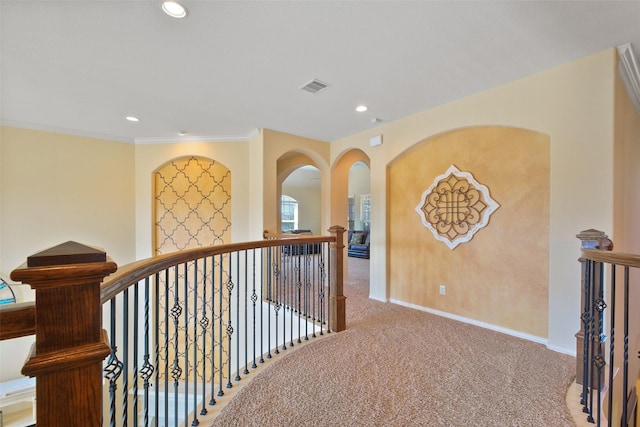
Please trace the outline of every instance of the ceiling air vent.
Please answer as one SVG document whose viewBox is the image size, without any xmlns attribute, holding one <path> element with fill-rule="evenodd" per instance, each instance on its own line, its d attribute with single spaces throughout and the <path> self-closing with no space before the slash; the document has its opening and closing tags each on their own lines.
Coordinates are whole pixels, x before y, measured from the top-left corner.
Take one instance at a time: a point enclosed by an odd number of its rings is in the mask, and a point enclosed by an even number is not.
<svg viewBox="0 0 640 427">
<path fill-rule="evenodd" d="M 304 85 L 299 89 L 301 89 L 310 93 L 315 94 L 316 94 L 324 90 L 330 86 L 328 84 L 316 79 L 314 79 Z"/>
</svg>

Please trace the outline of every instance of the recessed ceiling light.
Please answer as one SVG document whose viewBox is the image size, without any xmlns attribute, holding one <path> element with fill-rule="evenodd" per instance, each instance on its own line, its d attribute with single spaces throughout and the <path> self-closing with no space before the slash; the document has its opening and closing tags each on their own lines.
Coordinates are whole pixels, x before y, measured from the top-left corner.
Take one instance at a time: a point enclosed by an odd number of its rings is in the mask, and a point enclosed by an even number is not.
<svg viewBox="0 0 640 427">
<path fill-rule="evenodd" d="M 361 105 L 357 106 L 355 110 L 358 112 L 364 112 L 368 110 L 368 107 L 364 105 Z"/>
<path fill-rule="evenodd" d="M 127 115 L 126 120 L 133 122 L 139 122 L 139 118 L 132 116 L 128 116 Z"/>
<path fill-rule="evenodd" d="M 179 131 L 178 134 L 180 136 L 185 136 L 189 135 L 189 132 L 182 130 L 184 131 Z"/>
<path fill-rule="evenodd" d="M 175 18 L 184 18 L 188 15 L 188 11 L 186 7 L 178 1 L 172 0 L 174 1 L 162 1 L 162 10 L 169 16 Z"/>
</svg>

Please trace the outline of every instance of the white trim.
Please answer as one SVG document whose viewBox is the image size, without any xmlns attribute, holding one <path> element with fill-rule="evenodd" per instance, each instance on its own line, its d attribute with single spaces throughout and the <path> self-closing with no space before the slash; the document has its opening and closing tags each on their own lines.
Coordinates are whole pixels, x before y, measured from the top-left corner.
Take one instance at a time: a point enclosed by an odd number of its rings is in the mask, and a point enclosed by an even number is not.
<svg viewBox="0 0 640 427">
<path fill-rule="evenodd" d="M 640 69 L 632 48 L 632 44 L 628 43 L 617 47 L 619 59 L 618 71 L 626 89 L 637 112 L 640 114 Z"/>
<path fill-rule="evenodd" d="M 459 321 L 502 333 L 544 345 L 548 348 L 554 350 L 547 345 L 547 339 L 518 331 L 483 322 L 476 320 L 453 314 L 413 304 L 393 299 L 389 299 L 391 303 L 429 313 L 454 320 Z"/>
<path fill-rule="evenodd" d="M 214 136 L 193 136 L 191 135 L 187 136 L 165 137 L 153 137 L 135 138 L 134 140 L 135 144 L 155 144 L 168 143 L 191 142 L 242 142 L 247 141 L 259 134 L 259 130 L 255 128 L 246 135 Z"/>
<path fill-rule="evenodd" d="M 63 128 L 54 126 L 42 125 L 32 123 L 3 119 L 2 119 L 0 123 L 4 126 L 47 132 L 71 135 L 82 137 L 129 143 L 133 144 L 134 140 L 131 138 L 122 137 L 118 136 L 93 132 L 81 131 L 73 129 Z"/>
<path fill-rule="evenodd" d="M 547 344 L 547 348 L 550 350 L 560 353 L 575 357 L 577 357 L 576 351 L 574 350 L 569 350 L 565 348 L 553 346 Z"/>
<path fill-rule="evenodd" d="M 164 137 L 132 138 L 94 132 L 83 131 L 59 127 L 12 120 L 2 119 L 0 124 L 4 126 L 48 132 L 91 138 L 135 144 L 148 144 L 169 143 L 192 142 L 242 142 L 247 141 L 259 134 L 259 129 L 255 128 L 250 131 L 247 135 L 221 136 L 186 136 Z"/>
</svg>

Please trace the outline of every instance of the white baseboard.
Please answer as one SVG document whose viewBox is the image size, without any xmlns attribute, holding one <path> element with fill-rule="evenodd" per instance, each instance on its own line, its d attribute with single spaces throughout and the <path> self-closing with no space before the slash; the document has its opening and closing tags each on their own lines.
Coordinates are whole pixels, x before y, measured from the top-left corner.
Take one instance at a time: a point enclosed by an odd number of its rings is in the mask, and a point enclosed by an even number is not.
<svg viewBox="0 0 640 427">
<path fill-rule="evenodd" d="M 399 305 L 426 312 L 447 318 L 459 321 L 503 333 L 537 343 L 545 345 L 550 350 L 575 356 L 564 349 L 549 346 L 547 339 L 518 331 L 483 322 L 473 319 L 421 306 L 392 299 L 390 299 L 389 302 Z"/>
</svg>

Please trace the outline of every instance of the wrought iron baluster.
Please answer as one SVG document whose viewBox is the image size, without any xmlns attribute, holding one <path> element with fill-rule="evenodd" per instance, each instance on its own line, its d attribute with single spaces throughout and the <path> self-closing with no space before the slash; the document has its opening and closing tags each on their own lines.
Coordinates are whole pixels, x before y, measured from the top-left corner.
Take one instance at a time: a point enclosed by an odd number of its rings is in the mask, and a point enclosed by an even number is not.
<svg viewBox="0 0 640 427">
<path fill-rule="evenodd" d="M 592 300 L 593 298 L 593 290 L 595 282 L 595 262 L 589 262 L 589 283 L 585 298 L 587 302 L 588 312 L 588 322 L 585 331 L 585 338 L 587 362 L 585 368 L 588 374 L 586 383 L 589 391 L 589 399 L 586 412 L 587 414 L 587 421 L 593 423 L 595 422 L 593 416 L 593 402 L 594 394 L 592 389 L 593 383 L 593 365 L 592 361 L 593 353 L 593 326 L 594 321 Z"/>
<path fill-rule="evenodd" d="M 244 251 L 245 256 L 244 269 L 244 330 L 245 344 L 244 342 L 245 356 L 244 358 L 245 362 L 245 368 L 242 374 L 247 375 L 249 372 L 248 365 L 249 361 L 248 352 L 248 336 L 249 332 L 248 327 L 248 251 Z"/>
<path fill-rule="evenodd" d="M 218 396 L 224 396 L 223 385 L 223 318 L 223 301 L 224 297 L 223 290 L 224 286 L 223 271 L 223 258 L 222 253 L 219 257 L 219 315 L 219 369 L 218 367 L 219 375 L 219 383 Z"/>
<path fill-rule="evenodd" d="M 206 360 L 207 350 L 206 335 L 209 322 L 207 315 L 207 259 L 206 256 L 203 260 L 203 286 L 202 309 L 202 316 L 199 323 L 201 327 L 201 343 L 202 373 L 201 377 L 202 395 L 202 405 L 200 415 L 205 415 L 208 413 L 205 402 L 206 400 L 206 369 L 207 365 Z"/>
<path fill-rule="evenodd" d="M 599 265 L 598 284 L 598 295 L 594 302 L 594 309 L 597 315 L 598 327 L 598 335 L 597 339 L 598 345 L 596 351 L 597 353 L 594 357 L 594 363 L 597 369 L 597 398 L 596 402 L 597 406 L 597 425 L 600 425 L 601 421 L 601 391 L 602 369 L 605 365 L 605 361 L 603 357 L 603 351 L 602 346 L 606 339 L 604 332 L 604 315 L 603 313 L 606 306 L 604 299 L 604 266 L 601 262 Z"/>
<path fill-rule="evenodd" d="M 139 283 L 135 283 L 133 286 L 134 290 L 133 325 L 133 356 L 132 360 L 133 370 L 132 378 L 133 382 L 133 394 L 132 398 L 133 402 L 133 410 L 132 414 L 134 427 L 137 427 L 138 423 L 138 365 L 139 333 L 139 316 Z"/>
<path fill-rule="evenodd" d="M 309 257 L 308 250 L 308 245 L 305 245 L 305 251 L 304 262 L 302 265 L 302 270 L 300 273 L 299 281 L 296 285 L 297 305 L 298 318 L 297 337 L 297 342 L 301 344 L 302 318 L 306 313 L 303 303 L 305 301 L 306 287 L 306 271 L 307 261 Z M 291 342 L 291 346 L 295 345 L 294 344 L 294 338 L 292 333 Z"/>
<path fill-rule="evenodd" d="M 155 370 L 154 391 L 155 389 L 154 398 L 154 416 L 155 422 L 157 425 L 159 418 L 159 384 L 160 362 L 160 348 L 159 344 L 160 322 L 160 295 L 159 291 L 160 273 L 155 273 L 154 294 L 154 306 L 155 310 L 154 323 L 154 362 Z"/>
<path fill-rule="evenodd" d="M 193 359 L 192 363 L 193 369 L 193 394 L 192 398 L 193 410 L 193 417 L 192 426 L 195 426 L 199 424 L 197 408 L 198 404 L 197 400 L 198 394 L 197 390 L 198 378 L 198 346 L 197 339 L 198 333 L 197 329 L 198 323 L 197 319 L 198 315 L 198 264 L 197 259 L 193 261 L 193 316 L 192 320 L 193 326 L 193 353 Z M 185 338 L 185 357 L 188 361 L 187 349 L 190 344 L 187 335 Z M 188 402 L 188 375 L 187 375 L 185 387 L 185 401 Z M 186 403 L 185 422 L 188 417 L 188 404 Z M 188 296 L 189 287 L 185 280 L 185 287 L 186 293 Z M 185 278 L 187 277 L 187 266 L 185 263 Z"/>
<path fill-rule="evenodd" d="M 588 341 L 587 336 L 589 309 L 587 294 L 590 286 L 590 261 L 586 260 L 582 262 L 583 292 L 584 298 L 581 317 L 583 327 L 582 328 L 584 332 L 582 366 L 583 364 L 582 375 L 582 390 L 580 403 L 583 405 L 583 412 L 588 413 L 587 403 L 589 390 L 588 385 L 588 367 L 589 363 L 588 354 Z"/>
<path fill-rule="evenodd" d="M 281 305 L 279 300 L 280 278 L 280 273 L 279 266 L 274 259 L 274 268 L 273 272 L 274 276 L 274 293 L 275 291 L 274 300 L 274 305 L 275 317 L 274 321 L 275 327 L 274 326 L 275 334 L 275 348 L 274 353 L 279 354 L 278 341 L 279 343 L 278 330 L 278 316 Z M 278 263 L 282 263 L 282 257 L 279 257 Z"/>
<path fill-rule="evenodd" d="M 122 423 L 124 426 L 128 425 L 128 377 L 129 355 L 129 297 L 128 299 L 129 290 L 127 289 L 123 291 L 123 376 L 122 405 L 123 409 L 122 416 Z"/>
<path fill-rule="evenodd" d="M 266 301 L 268 306 L 267 311 L 267 358 L 271 358 L 270 347 L 270 313 L 271 297 L 272 275 L 271 267 L 272 265 L 273 248 L 271 247 L 266 248 L 267 253 L 266 268 L 261 271 L 265 272 L 266 269 L 266 277 L 267 281 L 266 286 L 266 290 L 261 291 L 266 293 L 267 297 Z M 260 332 L 261 342 L 260 363 L 264 363 L 264 337 L 265 333 L 264 326 L 263 301 L 261 298 L 261 304 L 260 308 L 261 312 L 261 334 Z"/>
<path fill-rule="evenodd" d="M 324 275 L 322 279 L 322 286 L 319 287 L 320 291 L 318 295 L 318 298 L 320 302 L 320 335 L 324 335 L 324 325 L 326 319 L 327 329 L 327 333 L 330 330 L 329 319 L 327 319 L 329 312 L 329 304 L 331 303 L 330 298 L 326 298 L 326 293 L 331 294 L 331 253 L 329 248 L 329 253 L 327 253 L 322 263 L 322 270 Z M 325 262 L 327 267 L 328 273 L 325 269 Z M 327 283 L 326 288 L 324 284 L 325 280 Z"/>
<path fill-rule="evenodd" d="M 174 328 L 173 335 L 173 364 L 171 372 L 174 388 L 174 426 L 178 427 L 179 423 L 179 399 L 176 398 L 179 394 L 179 381 L 182 375 L 182 369 L 179 362 L 179 319 L 183 309 L 180 304 L 179 295 L 179 291 L 180 291 L 178 266 L 174 266 L 174 305 L 171 310 Z"/>
<path fill-rule="evenodd" d="M 239 253 L 236 253 L 236 280 L 238 288 L 236 292 L 236 326 L 240 332 L 240 318 L 240 286 L 241 282 L 240 277 L 240 257 Z M 236 339 L 236 374 L 235 381 L 240 381 L 240 335 Z"/>
<path fill-rule="evenodd" d="M 168 427 L 169 419 L 169 342 L 169 293 L 170 273 L 169 269 L 165 269 L 164 298 L 164 336 L 163 334 L 164 366 L 163 372 L 164 378 L 164 417 L 165 423 Z"/>
<path fill-rule="evenodd" d="M 622 419 L 624 424 L 626 425 L 628 418 L 626 399 L 627 399 L 629 391 L 629 266 L 625 266 L 624 269 L 624 309 L 623 316 L 624 342 L 623 365 L 623 377 L 622 394 L 623 398 L 622 409 Z"/>
<path fill-rule="evenodd" d="M 216 373 L 215 360 L 215 347 L 216 349 L 215 340 L 215 289 L 215 258 L 213 255 L 211 258 L 211 304 L 211 342 L 212 346 L 211 353 L 211 386 L 210 393 L 211 397 L 209 403 L 210 407 L 216 404 L 215 395 L 215 377 Z"/>
<path fill-rule="evenodd" d="M 256 249 L 253 249 L 252 266 L 252 293 L 251 298 L 253 310 L 253 328 L 252 326 L 253 334 L 253 357 L 252 368 L 255 369 L 257 368 L 256 359 L 256 326 L 256 305 L 258 298 L 256 291 Z"/>
<path fill-rule="evenodd" d="M 110 415 L 110 427 L 116 427 L 116 401 L 117 381 L 122 372 L 123 365 L 117 356 L 117 334 L 116 311 L 116 298 L 114 297 L 109 301 L 110 309 L 110 338 L 111 352 L 104 370 L 104 376 L 109 382 L 109 389 L 110 405 L 109 409 Z"/>
<path fill-rule="evenodd" d="M 228 323 L 226 329 L 227 336 L 228 342 L 228 348 L 227 367 L 228 371 L 226 388 L 232 388 L 233 386 L 231 382 L 232 356 L 232 335 L 234 331 L 232 324 L 232 292 L 234 288 L 234 285 L 232 277 L 232 257 L 229 253 L 228 260 L 228 280 L 226 286 L 228 293 L 228 300 L 227 304 L 228 316 Z"/>
<path fill-rule="evenodd" d="M 189 316 L 189 293 L 190 289 L 188 277 L 188 263 L 183 263 L 183 278 L 184 306 L 183 310 L 184 318 L 184 327 L 182 328 L 184 331 L 184 346 L 183 350 L 184 366 L 183 375 L 184 373 L 184 412 L 185 424 L 189 416 L 189 346 L 190 342 L 189 333 L 189 325 L 190 321 Z"/>
<path fill-rule="evenodd" d="M 609 377 L 611 383 L 614 373 L 614 359 L 615 337 L 615 328 L 616 306 L 616 265 L 612 263 L 611 268 L 611 308 L 609 313 L 610 327 L 609 361 Z M 610 385 L 610 389 L 608 395 L 608 408 L 607 419 L 612 421 L 613 401 L 613 389 Z"/>
</svg>

